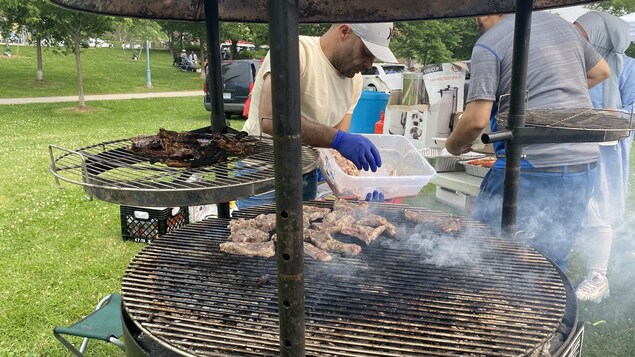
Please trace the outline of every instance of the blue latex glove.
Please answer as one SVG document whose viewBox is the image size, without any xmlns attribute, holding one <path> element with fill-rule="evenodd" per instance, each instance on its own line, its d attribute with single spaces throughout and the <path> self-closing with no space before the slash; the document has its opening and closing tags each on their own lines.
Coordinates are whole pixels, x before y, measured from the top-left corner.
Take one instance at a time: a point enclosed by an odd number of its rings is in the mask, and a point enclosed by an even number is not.
<svg viewBox="0 0 635 357">
<path fill-rule="evenodd" d="M 352 162 L 359 169 L 369 170 L 369 167 L 374 173 L 381 165 L 381 158 L 377 149 L 370 140 L 360 135 L 353 134 L 349 134 L 343 131 L 339 130 L 333 140 L 332 144 L 332 148 L 337 150 L 343 156 Z"/>
<path fill-rule="evenodd" d="M 376 190 L 371 193 L 369 192 L 366 196 L 365 201 L 372 202 L 383 203 L 384 201 L 384 196 L 383 192 L 380 192 Z"/>
</svg>

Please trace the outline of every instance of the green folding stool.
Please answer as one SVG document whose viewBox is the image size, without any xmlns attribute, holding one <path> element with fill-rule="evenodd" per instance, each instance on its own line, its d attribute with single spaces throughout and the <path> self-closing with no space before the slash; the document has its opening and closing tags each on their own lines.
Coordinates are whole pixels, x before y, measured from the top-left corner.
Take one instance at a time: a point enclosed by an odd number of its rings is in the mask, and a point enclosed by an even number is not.
<svg viewBox="0 0 635 357">
<path fill-rule="evenodd" d="M 84 351 L 88 343 L 89 339 L 95 339 L 113 343 L 125 351 L 124 343 L 120 339 L 123 335 L 121 315 L 121 294 L 114 293 L 103 298 L 92 313 L 68 327 L 55 327 L 53 332 L 56 338 L 69 350 L 78 356 L 84 356 Z M 79 350 L 61 335 L 70 335 L 84 338 Z"/>
</svg>

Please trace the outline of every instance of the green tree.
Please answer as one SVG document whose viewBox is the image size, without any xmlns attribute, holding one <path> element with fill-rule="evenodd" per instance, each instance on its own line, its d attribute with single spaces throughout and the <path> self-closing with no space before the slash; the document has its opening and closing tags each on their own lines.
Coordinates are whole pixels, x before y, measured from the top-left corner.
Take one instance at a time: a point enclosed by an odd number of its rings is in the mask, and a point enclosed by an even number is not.
<svg viewBox="0 0 635 357">
<path fill-rule="evenodd" d="M 122 49 L 123 47 L 123 42 L 131 44 L 132 49 L 138 45 L 145 46 L 146 35 L 151 43 L 165 38 L 166 36 L 161 25 L 157 21 L 132 18 L 118 18 L 114 20 L 114 28 L 122 43 Z"/>
<path fill-rule="evenodd" d="M 5 45 L 3 50 L 4 54 L 9 54 L 10 52 L 9 44 L 10 32 L 13 31 L 16 24 L 19 24 L 19 19 L 22 6 L 20 0 L 0 0 L 0 37 L 5 38 Z"/>
<path fill-rule="evenodd" d="M 395 23 L 395 32 L 391 47 L 397 57 L 413 59 L 423 65 L 469 59 L 472 47 L 478 36 L 474 23 L 468 19 L 460 19 L 456 20 L 434 20 L 401 22 Z"/>
<path fill-rule="evenodd" d="M 222 22 L 220 28 L 220 42 L 222 43 L 226 41 L 230 41 L 230 59 L 236 58 L 238 52 L 237 47 L 238 41 L 247 41 L 252 42 L 256 38 L 252 30 L 252 26 L 247 23 L 240 23 Z"/>
<path fill-rule="evenodd" d="M 635 12 L 635 0 L 615 0 L 611 1 L 606 1 L 594 4 L 588 7 L 598 11 L 603 11 L 612 14 L 616 16 L 623 16 L 623 15 Z M 629 47 L 625 52 L 626 56 L 635 57 L 635 43 L 631 43 Z"/>
<path fill-rule="evenodd" d="M 609 1 L 598 2 L 588 7 L 595 10 L 611 13 L 616 16 L 622 16 L 629 13 L 635 12 L 635 0 L 613 0 Z"/>
<path fill-rule="evenodd" d="M 181 49 L 189 48 L 191 43 L 196 43 L 199 52 L 198 57 L 203 65 L 207 56 L 206 50 L 207 46 L 206 26 L 204 22 L 190 22 L 168 21 L 161 21 L 160 23 L 164 31 L 168 34 L 169 40 L 169 49 L 173 56 L 179 56 Z M 201 71 L 201 78 L 205 79 L 205 71 Z"/>
<path fill-rule="evenodd" d="M 52 29 L 52 36 L 61 43 L 64 43 L 66 54 L 73 53 L 75 58 L 79 95 L 79 108 L 86 108 L 84 97 L 83 76 L 81 62 L 81 42 L 87 38 L 92 37 L 101 37 L 105 32 L 113 30 L 115 20 L 113 17 L 98 15 L 93 15 L 81 12 L 71 11 L 56 7 L 51 6 L 48 13 L 46 14 L 45 19 L 56 19 L 55 28 Z"/>
<path fill-rule="evenodd" d="M 30 42 L 36 46 L 37 62 L 36 77 L 38 81 L 43 81 L 43 68 L 42 41 L 46 40 L 50 46 L 56 42 L 54 37 L 60 24 L 55 17 L 42 15 L 47 14 L 51 11 L 52 7 L 46 0 L 24 0 L 13 4 L 13 6 L 5 7 L 5 18 L 20 30 L 26 29 L 31 33 Z"/>
<path fill-rule="evenodd" d="M 300 35 L 309 36 L 317 36 L 317 37 L 321 36 L 329 29 L 331 25 L 329 24 L 301 24 L 299 27 L 299 31 Z"/>
</svg>

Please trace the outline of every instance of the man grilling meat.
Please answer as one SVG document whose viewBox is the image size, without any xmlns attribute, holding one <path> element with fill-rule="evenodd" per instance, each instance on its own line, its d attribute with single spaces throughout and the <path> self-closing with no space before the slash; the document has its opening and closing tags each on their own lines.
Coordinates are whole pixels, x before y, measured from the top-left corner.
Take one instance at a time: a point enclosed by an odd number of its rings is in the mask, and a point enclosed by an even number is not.
<svg viewBox="0 0 635 357">
<path fill-rule="evenodd" d="M 555 262 L 562 270 L 566 271 L 569 253 L 577 234 L 593 188 L 599 151 L 597 142 L 574 144 L 553 144 L 525 145 L 523 149 L 526 159 L 522 160 L 519 188 L 517 225 L 519 230 L 533 231 L 535 235 L 533 246 Z M 529 109 L 552 108 L 592 108 L 588 89 L 607 78 L 610 72 L 608 65 L 602 58 L 577 32 L 575 27 L 558 16 L 545 12 L 535 12 L 532 17 L 528 59 L 527 92 Z M 446 142 L 446 147 L 451 154 L 459 155 L 469 151 L 472 143 L 490 121 L 495 131 L 495 112 L 499 105 L 502 112 L 509 110 L 509 97 L 500 97 L 511 92 L 511 76 L 513 55 L 514 15 L 492 15 L 476 17 L 477 25 L 486 32 L 477 42 L 472 52 L 471 65 L 471 80 L 466 109 L 461 118 Z M 496 228 L 500 228 L 505 167 L 505 158 L 499 158 L 482 182 L 473 217 Z M 504 156 L 504 147 L 497 147 L 499 156 Z"/>
<path fill-rule="evenodd" d="M 384 62 L 398 62 L 388 47 L 393 31 L 393 23 L 369 23 L 367 24 L 335 24 L 321 37 L 300 36 L 300 89 L 301 111 L 301 138 L 303 143 L 317 147 L 329 147 L 337 150 L 346 158 L 352 161 L 358 169 L 375 171 L 382 164 L 378 149 L 365 137 L 347 133 L 354 108 L 361 95 L 362 87 L 361 71 L 370 68 L 375 57 Z M 253 90 L 249 116 L 243 129 L 251 135 L 271 135 L 273 131 L 271 94 L 270 55 L 268 53 L 258 73 Z M 238 200 L 238 207 L 242 208 L 274 202 L 275 194 L 271 192 L 266 194 L 250 198 Z M 304 200 L 315 198 L 317 184 L 315 171 L 303 176 Z"/>
</svg>

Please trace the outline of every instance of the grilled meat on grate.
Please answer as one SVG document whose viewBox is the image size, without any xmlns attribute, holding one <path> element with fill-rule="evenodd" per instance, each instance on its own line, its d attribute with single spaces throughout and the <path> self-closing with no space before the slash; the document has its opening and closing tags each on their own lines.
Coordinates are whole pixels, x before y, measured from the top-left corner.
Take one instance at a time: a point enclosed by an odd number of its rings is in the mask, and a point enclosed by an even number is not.
<svg viewBox="0 0 635 357">
<path fill-rule="evenodd" d="M 244 219 L 240 218 L 230 221 L 228 227 L 232 233 L 241 230 L 245 228 L 251 228 L 259 230 L 264 232 L 269 233 L 275 230 L 276 218 L 275 214 L 259 214 L 256 218 L 252 219 Z"/>
<path fill-rule="evenodd" d="M 462 221 L 461 234 L 437 234 L 406 219 L 403 205 L 373 205 L 372 210 L 399 227 L 399 239 L 379 241 L 365 247 L 356 257 L 334 258 L 328 264 L 311 258 L 305 242 L 305 263 L 303 271 L 305 282 L 306 356 L 378 357 L 383 356 L 528 356 L 565 330 L 571 330 L 576 323 L 575 299 L 568 299 L 569 285 L 563 285 L 564 274 L 538 252 L 518 240 L 509 240 L 494 234 L 486 225 L 468 220 Z M 182 355 L 229 356 L 280 356 L 278 283 L 275 279 L 277 268 L 275 259 L 242 257 L 219 252 L 219 245 L 227 240 L 229 220 L 219 218 L 191 224 L 164 236 L 144 249 L 129 265 L 122 282 L 123 310 L 154 339 Z M 234 212 L 234 218 L 255 218 L 258 214 L 275 212 L 275 205 L 264 205 Z M 416 245 L 441 243 L 439 249 L 425 251 Z M 565 318 L 563 314 L 570 300 L 574 311 Z M 314 206 L 332 207 L 332 202 L 309 202 Z M 439 264 L 439 259 L 457 260 L 457 264 Z M 269 274 L 269 284 L 258 284 L 264 274 Z M 480 255 L 477 260 L 462 258 L 463 254 Z M 428 259 L 428 252 L 440 258 L 435 260 Z M 336 236 L 349 243 L 354 238 Z"/>
<path fill-rule="evenodd" d="M 238 229 L 230 234 L 229 239 L 233 242 L 253 243 L 264 242 L 270 240 L 270 234 L 262 231 L 258 229 L 249 227 L 245 227 L 241 229 Z"/>
<path fill-rule="evenodd" d="M 271 241 L 256 243 L 232 242 L 224 242 L 219 245 L 221 251 L 227 253 L 248 256 L 268 257 L 272 257 L 275 255 L 275 251 L 274 242 L 270 240 Z"/>
<path fill-rule="evenodd" d="M 312 259 L 321 261 L 326 262 L 328 262 L 332 260 L 332 256 L 326 251 L 323 249 L 321 249 L 312 244 L 308 242 L 304 242 L 303 247 L 304 245 L 304 253 L 311 257 Z"/>
<path fill-rule="evenodd" d="M 249 155 L 253 152 L 257 139 L 250 137 L 244 132 L 234 135 L 216 133 L 211 135 L 188 132 L 177 132 L 166 130 L 161 128 L 158 135 L 133 137 L 129 140 L 133 143 L 129 146 L 130 151 L 150 160 L 151 163 L 160 162 L 172 167 L 194 168 L 218 163 L 226 161 L 229 155 Z"/>
<path fill-rule="evenodd" d="M 310 230 L 305 230 L 305 241 L 308 235 L 309 241 L 319 248 L 332 252 L 341 253 L 347 255 L 356 255 L 360 253 L 362 249 L 359 245 L 355 244 L 350 244 L 341 242 L 331 237 L 329 233 L 318 230 L 308 229 Z"/>
<path fill-rule="evenodd" d="M 339 200 L 334 203 L 334 211 L 329 208 L 306 205 L 303 206 L 304 250 L 308 256 L 314 259 L 326 262 L 331 261 L 332 257 L 329 253 L 339 253 L 349 256 L 358 255 L 362 249 L 358 244 L 344 243 L 335 239 L 330 235 L 348 228 L 347 234 L 364 241 L 367 245 L 373 242 L 389 225 L 394 232 L 394 226 L 387 222 L 383 217 L 368 214 L 368 206 L 367 202 L 351 203 L 344 200 Z M 270 242 L 274 245 L 277 241 L 277 236 L 275 232 L 275 214 L 260 214 L 251 219 L 238 218 L 231 220 L 227 226 L 230 230 L 229 243 L 242 243 L 238 245 L 226 245 L 220 249 L 226 253 L 253 256 L 266 256 L 270 253 L 262 253 L 262 243 Z M 355 219 L 352 215 L 359 216 L 370 225 L 375 224 L 377 228 L 361 225 L 351 226 L 355 223 Z"/>
<path fill-rule="evenodd" d="M 357 238 L 361 240 L 368 245 L 377 239 L 384 231 L 386 227 L 384 226 L 380 226 L 376 228 L 366 226 L 358 225 L 351 226 L 342 228 L 341 233 L 347 235 Z"/>
<path fill-rule="evenodd" d="M 384 217 L 378 215 L 370 214 L 362 218 L 357 221 L 356 224 L 361 225 L 373 227 L 385 226 L 385 232 L 391 237 L 396 237 L 396 229 L 394 225 L 386 220 Z"/>
<path fill-rule="evenodd" d="M 303 205 L 303 212 L 304 216 L 308 216 L 310 221 L 314 221 L 322 219 L 324 219 L 327 214 L 331 213 L 331 209 L 326 207 L 322 208 L 322 207 L 311 206 L 307 205 Z"/>
<path fill-rule="evenodd" d="M 345 212 L 341 211 L 333 211 L 325 216 L 322 222 L 314 222 L 313 225 L 316 229 L 332 234 L 340 232 L 343 228 L 351 225 L 355 222 L 355 218 Z"/>
<path fill-rule="evenodd" d="M 434 226 L 442 231 L 446 233 L 455 232 L 459 231 L 461 228 L 461 222 L 459 218 L 454 217 L 442 216 L 434 214 L 430 212 L 421 211 L 417 211 L 405 209 L 404 212 L 406 219 L 416 223 L 421 223 Z"/>
<path fill-rule="evenodd" d="M 344 199 L 338 199 L 334 201 L 333 210 L 336 211 L 344 212 L 356 218 L 358 218 L 368 215 L 368 208 L 369 207 L 368 202 L 364 201 L 358 202 L 350 202 Z"/>
</svg>

